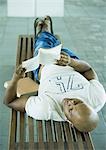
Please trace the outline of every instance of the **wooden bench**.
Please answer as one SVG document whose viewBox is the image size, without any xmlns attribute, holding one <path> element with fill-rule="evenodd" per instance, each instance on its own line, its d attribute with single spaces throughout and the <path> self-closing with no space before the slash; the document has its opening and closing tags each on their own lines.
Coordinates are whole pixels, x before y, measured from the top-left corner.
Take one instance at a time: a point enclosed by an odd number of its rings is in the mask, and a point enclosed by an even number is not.
<svg viewBox="0 0 106 150">
<path fill-rule="evenodd" d="M 11 115 L 10 125 L 9 138 L 9 150 L 93 150 L 94 148 L 91 138 L 90 133 L 82 133 L 78 131 L 73 127 L 70 126 L 69 123 L 65 122 L 58 122 L 50 120 L 51 121 L 41 121 L 35 120 L 30 117 L 28 117 L 26 113 L 22 113 L 14 110 L 12 108 Z M 18 66 L 23 60 L 31 58 L 33 54 L 33 36 L 29 35 L 20 35 L 18 40 L 17 55 L 16 62 L 16 66 Z M 31 73 L 27 73 L 27 76 L 31 77 L 33 80 L 33 74 Z"/>
</svg>

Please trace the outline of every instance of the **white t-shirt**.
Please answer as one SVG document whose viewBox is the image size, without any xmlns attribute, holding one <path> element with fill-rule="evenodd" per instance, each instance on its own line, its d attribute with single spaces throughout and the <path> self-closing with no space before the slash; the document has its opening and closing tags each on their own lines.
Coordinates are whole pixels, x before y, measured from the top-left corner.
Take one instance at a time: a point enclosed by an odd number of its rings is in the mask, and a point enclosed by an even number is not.
<svg viewBox="0 0 106 150">
<path fill-rule="evenodd" d="M 50 119 L 58 121 L 62 121 L 66 120 L 66 118 L 62 110 L 62 106 L 61 104 L 63 99 L 66 98 L 76 98 L 80 99 L 89 105 L 93 108 L 94 108 L 97 113 L 104 105 L 106 101 L 106 96 L 105 91 L 103 87 L 100 83 L 100 82 L 94 79 L 89 81 L 83 76 L 79 73 L 75 71 L 72 67 L 66 66 L 51 65 L 53 64 L 49 65 L 45 65 L 41 73 L 41 77 L 39 89 L 38 96 L 31 96 L 28 100 L 25 108 L 28 115 L 36 119 L 41 120 L 48 120 Z"/>
</svg>

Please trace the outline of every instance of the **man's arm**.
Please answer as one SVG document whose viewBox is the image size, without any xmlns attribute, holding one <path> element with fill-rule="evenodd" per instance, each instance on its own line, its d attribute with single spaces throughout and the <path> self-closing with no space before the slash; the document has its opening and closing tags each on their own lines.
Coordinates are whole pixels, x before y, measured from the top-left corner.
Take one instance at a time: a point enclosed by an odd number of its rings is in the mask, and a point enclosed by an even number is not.
<svg viewBox="0 0 106 150">
<path fill-rule="evenodd" d="M 24 74 L 25 70 L 20 66 L 19 66 L 15 73 L 13 75 L 11 82 L 8 86 L 5 92 L 4 100 L 4 104 L 11 108 L 15 109 L 16 110 L 24 112 L 25 110 L 25 106 L 27 99 L 28 101 L 29 96 L 22 96 L 19 98 L 17 98 L 17 86 L 18 80 L 24 76 Z"/>
<path fill-rule="evenodd" d="M 97 74 L 96 73 L 92 67 L 86 62 L 81 60 L 75 59 L 72 58 L 67 56 L 68 55 L 62 54 L 61 53 L 61 57 L 59 61 L 58 59 L 56 64 L 59 65 L 67 66 L 65 65 L 67 65 L 74 68 L 77 72 L 81 73 L 87 80 L 91 80 L 94 79 L 98 80 Z"/>
<path fill-rule="evenodd" d="M 73 67 L 76 71 L 82 74 L 87 80 L 90 80 L 94 79 L 98 80 L 97 74 L 96 73 L 92 67 L 86 62 L 81 60 L 70 58 L 71 60 L 71 64 L 70 62 L 69 66 Z"/>
</svg>

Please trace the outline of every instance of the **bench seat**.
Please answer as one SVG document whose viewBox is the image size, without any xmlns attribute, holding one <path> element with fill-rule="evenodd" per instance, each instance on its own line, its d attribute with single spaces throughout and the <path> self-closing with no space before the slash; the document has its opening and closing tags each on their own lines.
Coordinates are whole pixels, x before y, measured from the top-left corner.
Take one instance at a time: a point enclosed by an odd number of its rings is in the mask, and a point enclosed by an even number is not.
<svg viewBox="0 0 106 150">
<path fill-rule="evenodd" d="M 11 114 L 10 124 L 9 137 L 9 150 L 94 150 L 94 148 L 91 137 L 90 133 L 82 133 L 77 130 L 73 127 L 67 122 L 58 122 L 50 120 L 49 121 L 35 120 L 30 117 L 28 117 L 26 113 L 19 112 L 12 109 Z M 16 62 L 16 67 L 24 60 L 31 58 L 33 55 L 33 36 L 31 35 L 20 35 L 18 39 L 17 53 Z M 27 76 L 33 79 L 35 79 L 34 78 L 32 73 L 27 73 Z"/>
</svg>

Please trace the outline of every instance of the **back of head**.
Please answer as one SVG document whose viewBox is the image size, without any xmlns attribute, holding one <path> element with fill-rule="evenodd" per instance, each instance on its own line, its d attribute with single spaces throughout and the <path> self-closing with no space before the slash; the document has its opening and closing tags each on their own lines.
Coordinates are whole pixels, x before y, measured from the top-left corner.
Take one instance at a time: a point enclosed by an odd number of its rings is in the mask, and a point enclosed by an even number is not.
<svg viewBox="0 0 106 150">
<path fill-rule="evenodd" d="M 91 107 L 87 106 L 84 106 L 84 104 L 80 110 L 79 109 L 79 114 L 75 121 L 73 121 L 73 124 L 79 131 L 84 132 L 89 132 L 95 129 L 96 128 L 99 121 L 99 119 L 98 115 Z"/>
</svg>

